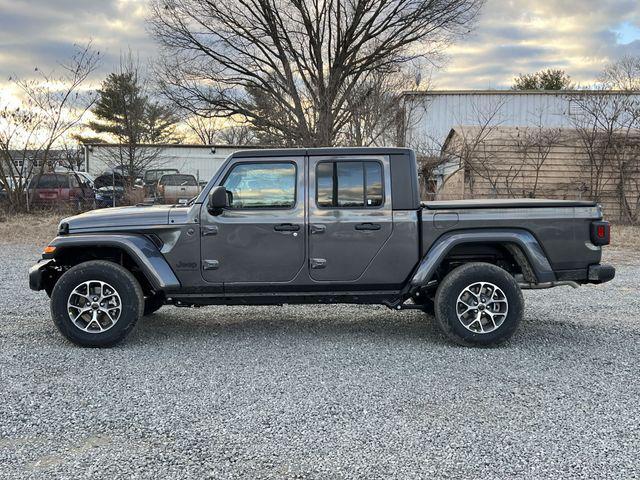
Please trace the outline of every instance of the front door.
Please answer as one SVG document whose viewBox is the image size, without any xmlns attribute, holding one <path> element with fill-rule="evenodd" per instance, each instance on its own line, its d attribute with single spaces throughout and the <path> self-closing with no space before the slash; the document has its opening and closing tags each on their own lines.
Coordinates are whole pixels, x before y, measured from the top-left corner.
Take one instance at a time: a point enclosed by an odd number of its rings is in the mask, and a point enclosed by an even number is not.
<svg viewBox="0 0 640 480">
<path fill-rule="evenodd" d="M 230 194 L 230 205 L 221 212 L 209 212 L 204 203 L 201 218 L 201 241 L 202 269 L 204 281 L 228 285 L 242 283 L 282 283 L 291 281 L 305 265 L 305 245 L 306 239 L 305 220 L 304 156 L 252 159 L 236 159 L 228 165 L 222 174 L 220 183 Z"/>
<path fill-rule="evenodd" d="M 343 158 L 337 157 L 310 157 L 309 158 L 309 266 L 311 278 L 316 281 L 349 282 L 358 281 L 392 233 L 392 217 L 389 168 L 385 157 L 368 156 Z"/>
</svg>

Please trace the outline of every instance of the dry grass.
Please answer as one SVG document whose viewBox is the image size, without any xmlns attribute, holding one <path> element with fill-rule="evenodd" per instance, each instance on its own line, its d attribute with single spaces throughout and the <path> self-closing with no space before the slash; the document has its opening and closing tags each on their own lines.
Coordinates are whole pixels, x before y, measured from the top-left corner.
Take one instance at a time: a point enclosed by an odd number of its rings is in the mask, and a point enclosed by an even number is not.
<svg viewBox="0 0 640 480">
<path fill-rule="evenodd" d="M 0 245 L 13 244 L 31 244 L 39 246 L 45 246 L 56 236 L 58 224 L 61 219 L 68 215 L 62 213 L 40 212 L 31 214 L 12 214 L 0 213 Z"/>
<path fill-rule="evenodd" d="M 640 226 L 634 226 L 613 224 L 611 228 L 611 248 L 616 249 L 632 250 L 635 251 L 640 252 Z"/>
</svg>

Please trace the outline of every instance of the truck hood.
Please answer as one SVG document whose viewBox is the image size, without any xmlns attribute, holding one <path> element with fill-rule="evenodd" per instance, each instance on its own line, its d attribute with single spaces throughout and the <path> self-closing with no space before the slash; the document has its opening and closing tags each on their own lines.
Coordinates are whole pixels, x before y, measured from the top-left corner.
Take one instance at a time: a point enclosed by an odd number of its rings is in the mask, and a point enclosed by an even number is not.
<svg viewBox="0 0 640 480">
<path fill-rule="evenodd" d="M 92 231 L 98 231 L 117 230 L 121 228 L 157 226 L 169 224 L 170 211 L 175 207 L 170 205 L 158 205 L 156 206 L 142 206 L 120 207 L 100 209 L 94 210 L 74 216 L 63 219 L 60 224 L 60 232 L 76 233 Z"/>
</svg>

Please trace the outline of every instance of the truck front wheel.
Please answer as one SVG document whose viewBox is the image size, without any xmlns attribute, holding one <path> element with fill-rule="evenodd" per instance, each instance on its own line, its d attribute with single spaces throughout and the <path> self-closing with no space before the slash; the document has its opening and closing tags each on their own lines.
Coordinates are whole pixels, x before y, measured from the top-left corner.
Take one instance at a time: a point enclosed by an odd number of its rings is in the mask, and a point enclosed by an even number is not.
<svg viewBox="0 0 640 480">
<path fill-rule="evenodd" d="M 118 264 L 107 261 L 88 261 L 75 266 L 64 273 L 56 283 L 51 295 L 51 312 L 55 325 L 66 338 L 79 345 L 89 347 L 110 347 L 124 339 L 133 328 L 144 312 L 144 295 L 138 282 L 130 272 Z"/>
<path fill-rule="evenodd" d="M 435 299 L 435 317 L 440 328 L 452 341 L 465 346 L 493 346 L 503 343 L 514 334 L 523 316 L 524 302 L 521 290 L 513 277 L 503 269 L 489 263 L 469 263 L 456 268 L 447 275 L 438 287 Z"/>
</svg>

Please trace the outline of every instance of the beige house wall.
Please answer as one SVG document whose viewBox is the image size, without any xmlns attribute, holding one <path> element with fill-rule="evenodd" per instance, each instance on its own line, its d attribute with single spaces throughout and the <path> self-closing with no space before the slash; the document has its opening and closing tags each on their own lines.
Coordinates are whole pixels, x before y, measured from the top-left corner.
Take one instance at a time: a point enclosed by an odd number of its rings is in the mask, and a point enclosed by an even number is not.
<svg viewBox="0 0 640 480">
<path fill-rule="evenodd" d="M 476 153 L 466 156 L 474 167 L 459 168 L 451 167 L 436 195 L 436 199 L 447 200 L 481 198 L 524 198 L 529 197 L 563 199 L 588 199 L 592 180 L 600 182 L 602 192 L 599 199 L 608 218 L 620 219 L 620 202 L 618 190 L 619 176 L 612 166 L 608 165 L 599 172 L 593 172 L 589 165 L 589 158 L 579 139 L 571 131 L 563 133 L 557 145 L 553 146 L 541 167 L 537 169 L 533 163 L 540 160 L 530 153 L 524 154 L 518 144 L 518 135 L 522 133 L 522 129 L 512 128 L 500 128 L 483 139 L 482 145 Z M 450 163 L 460 162 L 462 143 L 470 144 L 469 139 L 473 133 L 468 130 L 462 133 L 453 132 L 443 150 L 443 155 L 451 157 Z M 629 201 L 635 201 L 638 192 L 629 196 Z"/>
</svg>

